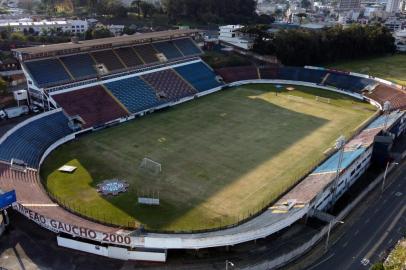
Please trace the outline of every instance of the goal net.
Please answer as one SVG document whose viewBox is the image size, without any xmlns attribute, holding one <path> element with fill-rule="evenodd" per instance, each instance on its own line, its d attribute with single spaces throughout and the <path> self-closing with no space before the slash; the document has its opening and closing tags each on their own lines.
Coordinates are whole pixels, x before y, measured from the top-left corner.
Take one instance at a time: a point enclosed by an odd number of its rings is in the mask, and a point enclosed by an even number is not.
<svg viewBox="0 0 406 270">
<path fill-rule="evenodd" d="M 162 167 L 161 164 L 148 158 L 143 158 L 139 167 L 142 170 L 148 173 L 153 175 L 157 175 L 162 171 Z"/>
<path fill-rule="evenodd" d="M 326 103 L 331 104 L 331 102 L 330 98 L 328 98 L 316 96 L 315 98 L 316 100 L 317 101 Z"/>
</svg>

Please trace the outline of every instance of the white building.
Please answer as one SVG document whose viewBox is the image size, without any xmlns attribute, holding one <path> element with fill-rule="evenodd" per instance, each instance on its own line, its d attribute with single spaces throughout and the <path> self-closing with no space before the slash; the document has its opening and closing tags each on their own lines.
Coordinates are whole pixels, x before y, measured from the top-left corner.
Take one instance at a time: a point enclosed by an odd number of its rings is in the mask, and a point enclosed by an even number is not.
<svg viewBox="0 0 406 270">
<path fill-rule="evenodd" d="M 390 13 L 394 13 L 399 12 L 400 8 L 400 0 L 388 0 L 386 6 L 386 12 Z"/>
<path fill-rule="evenodd" d="M 83 33 L 87 31 L 89 27 L 89 22 L 88 24 L 87 20 L 67 20 L 68 25 L 70 25 L 70 31 L 73 33 Z M 68 32 L 68 29 L 67 30 Z"/>
<path fill-rule="evenodd" d="M 248 34 L 240 32 L 240 30 L 245 26 L 239 25 L 228 25 L 224 26 L 220 26 L 219 29 L 219 40 L 233 46 L 243 49 L 247 50 L 251 50 L 253 47 L 254 43 L 254 39 Z"/>
<path fill-rule="evenodd" d="M 401 30 L 397 31 L 394 33 L 395 43 L 397 50 L 401 52 L 406 52 L 406 28 L 405 30 Z"/>
<path fill-rule="evenodd" d="M 402 20 L 395 17 L 391 17 L 387 19 L 384 24 L 389 30 L 393 32 L 398 31 L 402 29 L 406 23 Z"/>
<path fill-rule="evenodd" d="M 124 25 L 108 25 L 107 28 L 110 32 L 114 34 L 114 36 L 118 36 L 122 35 L 124 29 Z"/>
<path fill-rule="evenodd" d="M 34 21 L 31 19 L 22 19 L 24 20 L 12 21 L 6 21 L 0 22 L 0 29 L 10 29 L 14 32 L 24 32 L 41 33 L 48 32 L 52 30 L 65 32 L 80 33 L 85 32 L 88 28 L 88 24 L 86 20 L 65 20 L 49 21 L 45 20 L 41 21 Z"/>
</svg>

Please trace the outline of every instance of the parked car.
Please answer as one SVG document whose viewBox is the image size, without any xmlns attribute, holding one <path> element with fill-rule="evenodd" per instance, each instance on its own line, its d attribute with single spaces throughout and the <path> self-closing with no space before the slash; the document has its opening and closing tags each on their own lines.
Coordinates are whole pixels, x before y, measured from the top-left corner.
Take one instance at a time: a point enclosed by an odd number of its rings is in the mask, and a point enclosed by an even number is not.
<svg viewBox="0 0 406 270">
<path fill-rule="evenodd" d="M 6 118 L 14 118 L 20 116 L 24 114 L 28 114 L 29 113 L 29 109 L 28 106 L 24 105 L 23 106 L 7 108 L 1 111 L 8 117 Z M 0 118 L 2 114 L 3 113 L 0 113 Z"/>
</svg>

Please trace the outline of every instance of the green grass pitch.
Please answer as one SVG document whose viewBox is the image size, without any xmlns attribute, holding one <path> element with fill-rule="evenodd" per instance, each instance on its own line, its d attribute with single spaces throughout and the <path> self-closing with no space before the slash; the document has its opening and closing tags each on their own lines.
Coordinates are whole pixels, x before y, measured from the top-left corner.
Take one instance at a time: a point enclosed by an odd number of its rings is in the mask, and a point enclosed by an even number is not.
<svg viewBox="0 0 406 270">
<path fill-rule="evenodd" d="M 274 85 L 248 85 L 243 87 L 228 89 L 121 125 L 84 136 L 59 148 L 48 157 L 41 168 L 41 175 L 46 189 L 61 201 L 86 216 L 124 226 L 132 223 L 143 224 L 146 228 L 162 230 L 200 230 L 232 224 L 276 199 L 323 158 L 323 152 L 334 144 L 335 140 L 342 134 L 349 136 L 362 123 L 371 117 L 376 109 L 370 105 L 342 95 L 323 90 L 296 86 L 294 91 L 284 91 L 276 96 Z M 96 192 L 96 185 L 103 180 L 119 177 L 130 182 L 129 192 L 113 197 L 104 197 Z M 144 156 L 162 163 L 162 173 L 158 176 L 150 176 L 140 172 L 139 165 Z M 159 192 L 161 206 L 143 206 L 137 204 L 137 194 L 150 194 Z M 74 174 L 59 173 L 57 169 L 66 164 L 78 166 Z M 330 104 L 315 101 L 315 95 L 332 99 Z M 301 97 L 292 99 L 288 96 Z"/>
<path fill-rule="evenodd" d="M 406 85 L 406 54 L 393 54 L 395 55 L 384 56 L 343 62 L 334 64 L 331 67 L 341 70 L 345 70 L 350 71 L 373 75 L 373 76 L 388 80 L 402 85 Z"/>
</svg>

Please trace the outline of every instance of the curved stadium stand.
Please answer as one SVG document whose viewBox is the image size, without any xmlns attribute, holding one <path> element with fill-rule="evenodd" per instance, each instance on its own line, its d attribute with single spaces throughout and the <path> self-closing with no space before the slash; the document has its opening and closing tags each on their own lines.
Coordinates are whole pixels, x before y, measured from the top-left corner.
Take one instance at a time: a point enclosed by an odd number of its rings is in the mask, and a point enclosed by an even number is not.
<svg viewBox="0 0 406 270">
<path fill-rule="evenodd" d="M 95 86 L 51 96 L 70 116 L 79 115 L 85 122 L 82 128 L 88 128 L 94 126 L 98 126 L 128 115 L 126 111 L 115 101 L 103 87 L 99 86 Z"/>
<path fill-rule="evenodd" d="M 324 80 L 324 84 L 331 86 L 333 86 L 340 89 L 345 89 L 346 91 L 350 91 L 354 92 L 361 93 L 363 89 L 367 86 L 374 83 L 373 79 L 368 79 L 354 76 L 347 74 L 341 73 L 329 72 L 325 81 Z"/>
<path fill-rule="evenodd" d="M 258 69 L 254 66 L 242 66 L 240 67 L 234 67 L 220 68 L 215 70 L 223 79 L 226 83 L 229 83 L 237 81 L 252 80 L 259 79 L 258 73 Z"/>
<path fill-rule="evenodd" d="M 5 139 L 1 145 L 0 150 L 0 159 L 9 163 L 14 158 L 21 160 L 27 163 L 28 166 L 32 168 L 38 168 L 42 153 L 51 145 L 56 141 L 68 135 L 73 132 L 68 125 L 69 120 L 62 111 L 54 111 L 45 116 L 34 120 L 20 127 L 10 136 Z"/>
<path fill-rule="evenodd" d="M 378 84 L 375 88 L 371 93 L 365 92 L 364 95 L 376 101 L 382 105 L 383 105 L 385 101 L 389 101 L 391 104 L 392 109 L 402 109 L 402 110 L 406 109 L 406 94 L 404 90 L 401 90 L 397 88 L 382 84 Z"/>
</svg>

